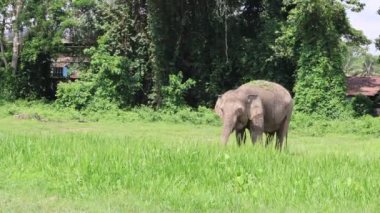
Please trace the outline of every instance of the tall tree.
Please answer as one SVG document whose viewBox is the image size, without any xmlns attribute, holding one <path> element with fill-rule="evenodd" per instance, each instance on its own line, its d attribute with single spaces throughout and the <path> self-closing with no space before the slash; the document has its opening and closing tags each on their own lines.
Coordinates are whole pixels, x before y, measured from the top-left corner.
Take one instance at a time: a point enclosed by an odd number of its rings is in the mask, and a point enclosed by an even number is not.
<svg viewBox="0 0 380 213">
<path fill-rule="evenodd" d="M 369 55 L 368 53 L 364 55 L 364 60 L 362 64 L 363 75 L 365 76 L 369 76 L 373 75 L 374 71 L 374 67 L 376 62 L 376 58 L 370 54 Z"/>
<path fill-rule="evenodd" d="M 99 1 L 95 0 L 8 0 L 1 2 L 1 12 L 13 20 L 9 27 L 14 35 L 11 46 L 4 43 L 0 61 L 14 68 L 15 77 L 18 97 L 26 97 L 33 93 L 44 96 L 48 87 L 51 58 L 59 53 L 66 52 L 73 53 L 73 49 L 62 47 L 61 38 L 68 38 L 84 47 L 79 49 L 75 54 L 82 54 L 82 50 L 88 48 L 85 52 L 91 59 L 90 66 L 83 70 L 80 81 L 88 81 L 92 84 L 90 91 L 92 96 L 117 102 L 121 106 L 131 106 L 150 103 L 159 107 L 165 97 L 162 88 L 170 86 L 170 76 L 175 75 L 184 81 L 193 79 L 196 85 L 184 94 L 186 102 L 192 106 L 205 105 L 212 106 L 216 95 L 250 80 L 263 79 L 279 82 L 291 90 L 296 82 L 295 89 L 298 109 L 309 113 L 320 108 L 326 109 L 341 106 L 344 94 L 343 51 L 342 36 L 349 42 L 363 43 L 364 39 L 359 32 L 350 27 L 345 14 L 345 7 L 358 12 L 364 5 L 358 0 L 230 0 L 132 0 Z"/>
<path fill-rule="evenodd" d="M 66 1 L 60 0 L 11 0 L 3 2 L 1 10 L 6 11 L 7 16 L 5 22 L 10 21 L 6 29 L 11 37 L 11 46 L 3 43 L 4 50 L 2 55 L 7 59 L 13 77 L 8 76 L 7 80 L 9 88 L 8 91 L 11 91 L 15 97 L 26 97 L 32 95 L 39 97 L 48 94 L 50 67 L 50 58 L 54 51 L 59 49 L 62 36 L 62 32 L 61 23 L 64 19 L 65 15 L 65 7 Z M 10 55 L 9 61 L 7 55 Z"/>
<path fill-rule="evenodd" d="M 5 48 L 5 35 L 6 27 L 7 11 L 6 4 L 4 1 L 0 6 L 0 23 L 1 21 L 0 28 L 0 55 L 1 61 L 7 71 L 8 68 L 8 62 L 6 57 Z"/>
<path fill-rule="evenodd" d="M 379 34 L 379 39 L 378 37 L 375 41 L 375 45 L 376 47 L 380 52 L 380 36 Z M 379 16 L 380 14 L 380 7 L 377 12 L 378 14 Z M 378 60 L 380 61 L 380 55 Z"/>
<path fill-rule="evenodd" d="M 343 70 L 343 58 L 342 54 L 344 49 L 341 38 L 344 36 L 348 39 L 355 40 L 363 40 L 351 27 L 345 13 L 345 8 L 339 1 L 331 0 L 305 0 L 301 1 L 294 1 L 296 7 L 292 10 L 291 15 L 288 19 L 288 28 L 283 35 L 292 35 L 289 43 L 293 42 L 294 54 L 296 54 L 298 59 L 296 79 L 296 84 L 294 90 L 295 94 L 296 110 L 307 113 L 316 113 L 331 117 L 339 117 L 344 110 L 345 88 L 345 76 Z"/>
<path fill-rule="evenodd" d="M 16 75 L 18 71 L 18 66 L 20 55 L 20 50 L 22 43 L 21 45 L 22 40 L 20 32 L 22 29 L 21 21 L 20 17 L 23 11 L 24 7 L 24 0 L 16 0 L 11 3 L 13 15 L 12 20 L 13 20 L 12 25 L 13 46 L 12 51 L 12 59 L 11 66 L 13 71 L 13 75 Z"/>
</svg>

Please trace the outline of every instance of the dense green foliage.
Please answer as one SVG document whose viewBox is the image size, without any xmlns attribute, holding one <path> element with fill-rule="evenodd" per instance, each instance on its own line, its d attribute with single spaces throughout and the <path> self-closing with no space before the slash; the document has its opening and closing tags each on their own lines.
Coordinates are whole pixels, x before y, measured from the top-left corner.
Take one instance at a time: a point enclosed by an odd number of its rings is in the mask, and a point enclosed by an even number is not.
<svg viewBox="0 0 380 213">
<path fill-rule="evenodd" d="M 162 88 L 162 93 L 164 98 L 163 103 L 166 108 L 173 109 L 180 107 L 184 107 L 186 103 L 185 102 L 183 95 L 184 96 L 185 92 L 195 85 L 195 81 L 191 79 L 189 79 L 185 82 L 181 82 L 183 81 L 183 76 L 181 72 L 179 72 L 178 76 L 174 75 L 169 75 L 169 85 Z"/>
<path fill-rule="evenodd" d="M 274 1 L 270 0 L 219 0 L 207 1 L 199 0 L 191 1 L 135 0 L 97 1 L 91 0 L 61 1 L 8 0 L 2 2 L 0 10 L 1 31 L 0 78 L 0 88 L 1 96 L 11 99 L 20 98 L 34 99 L 39 98 L 57 99 L 58 104 L 81 110 L 88 107 L 103 110 L 113 106 L 128 108 L 143 105 L 174 108 L 184 104 L 193 107 L 213 105 L 218 94 L 252 80 L 263 79 L 278 82 L 296 94 L 296 109 L 301 112 L 337 117 L 347 114 L 343 102 L 345 93 L 343 53 L 346 45 L 357 46 L 368 43 L 361 33 L 351 28 L 346 16 L 345 8 L 360 12 L 364 5 L 358 1 L 334 0 L 303 1 L 295 0 Z M 61 55 L 67 55 L 88 59 L 88 63 L 84 63 L 76 68 L 80 74 L 79 82 L 65 84 L 61 83 L 55 92 L 53 81 L 50 77 L 52 61 Z M 20 31 L 22 39 L 17 40 L 12 32 Z M 173 80 L 173 75 L 182 78 Z M 85 94 L 74 95 L 85 90 Z"/>
<path fill-rule="evenodd" d="M 77 110 L 80 110 L 88 107 L 89 103 L 90 103 L 93 96 L 91 93 L 92 85 L 91 83 L 80 81 L 81 82 L 77 82 L 63 83 L 59 84 L 56 96 L 57 96 L 58 100 L 57 98 L 56 104 L 61 106 L 64 107 L 73 108 Z"/>
<path fill-rule="evenodd" d="M 296 74 L 296 84 L 294 90 L 296 94 L 295 99 L 295 110 L 310 114 L 315 113 L 329 117 L 337 118 L 342 116 L 346 111 L 345 106 L 345 93 L 346 89 L 345 84 L 345 76 L 343 70 L 343 57 L 342 53 L 344 49 L 341 39 L 342 36 L 355 36 L 351 30 L 348 20 L 345 15 L 345 9 L 343 5 L 338 2 L 321 0 L 316 1 L 300 1 L 291 13 L 289 17 L 289 28 L 287 29 L 292 37 L 290 38 L 295 44 L 294 54 L 299 55 Z"/>
<path fill-rule="evenodd" d="M 5 20 L 6 25 L 1 33 L 1 40 L 2 50 L 0 54 L 3 62 L 0 67 L 0 74 L 2 81 L 0 91 L 4 92 L 1 95 L 11 98 L 33 98 L 44 97 L 51 98 L 53 95 L 50 89 L 50 70 L 51 58 L 62 48 L 61 39 L 64 30 L 61 25 L 64 18 L 67 14 L 65 10 L 65 1 L 62 0 L 54 1 L 47 0 L 39 1 L 32 0 L 24 1 L 19 0 L 15 1 L 6 0 L 2 6 L 0 16 L 2 20 Z M 20 29 L 25 29 L 21 34 L 23 43 L 19 45 L 20 52 L 18 56 L 18 66 L 16 70 L 12 69 L 10 65 L 4 62 L 10 63 L 12 61 L 14 54 L 12 56 L 12 43 L 5 38 L 5 29 L 14 29 L 15 25 Z M 20 2 L 24 3 L 19 16 L 15 17 L 13 11 L 9 11 L 10 8 L 14 8 Z M 8 23 L 12 17 L 14 18 L 14 22 Z M 9 75 L 13 72 L 13 76 Z"/>
<path fill-rule="evenodd" d="M 368 97 L 361 95 L 354 97 L 354 99 L 352 103 L 353 109 L 355 111 L 355 115 L 358 116 L 362 116 L 367 114 L 371 114 L 373 107 L 374 104 Z"/>
</svg>

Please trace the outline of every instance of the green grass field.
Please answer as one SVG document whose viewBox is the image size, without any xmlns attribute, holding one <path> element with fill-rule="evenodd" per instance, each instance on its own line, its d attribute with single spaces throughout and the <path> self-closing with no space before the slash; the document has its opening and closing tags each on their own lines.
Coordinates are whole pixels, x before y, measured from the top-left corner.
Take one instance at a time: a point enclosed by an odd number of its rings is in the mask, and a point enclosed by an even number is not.
<svg viewBox="0 0 380 213">
<path fill-rule="evenodd" d="M 341 133 L 312 134 L 300 128 L 291 130 L 288 142 L 288 149 L 280 153 L 271 147 L 252 146 L 249 141 L 245 146 L 238 148 L 232 136 L 226 148 L 218 143 L 221 127 L 215 125 L 144 121 L 138 122 L 102 121 L 96 122 L 19 120 L 11 116 L 3 116 L 0 120 L 0 209 L 4 212 L 116 212 L 238 212 L 277 211 L 284 212 L 380 212 L 380 140 L 378 135 L 369 134 Z"/>
</svg>

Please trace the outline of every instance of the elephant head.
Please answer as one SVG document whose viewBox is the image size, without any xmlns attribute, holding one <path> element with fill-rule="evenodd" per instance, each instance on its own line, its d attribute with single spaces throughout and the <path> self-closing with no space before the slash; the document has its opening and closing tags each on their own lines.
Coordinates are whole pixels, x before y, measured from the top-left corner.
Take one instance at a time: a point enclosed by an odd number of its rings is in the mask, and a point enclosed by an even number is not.
<svg viewBox="0 0 380 213">
<path fill-rule="evenodd" d="M 225 93 L 221 96 L 219 96 L 214 109 L 215 111 L 223 121 L 223 130 L 221 138 L 223 144 L 226 144 L 231 133 L 235 130 L 238 144 L 245 140 L 245 129 L 249 127 L 249 120 L 255 119 L 254 126 L 262 129 L 263 121 L 263 111 L 261 101 L 259 97 L 254 95 L 247 95 L 237 90 L 230 90 Z"/>
</svg>

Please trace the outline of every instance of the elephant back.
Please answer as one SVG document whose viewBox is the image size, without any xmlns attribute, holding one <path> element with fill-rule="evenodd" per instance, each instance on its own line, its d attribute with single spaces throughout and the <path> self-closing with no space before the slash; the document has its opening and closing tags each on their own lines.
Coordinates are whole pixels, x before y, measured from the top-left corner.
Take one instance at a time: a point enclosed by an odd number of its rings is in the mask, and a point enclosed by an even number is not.
<svg viewBox="0 0 380 213">
<path fill-rule="evenodd" d="M 244 84 L 237 89 L 242 93 L 248 95 L 255 95 L 259 96 L 262 101 L 263 107 L 264 109 L 265 129 L 269 131 L 273 130 L 278 128 L 282 121 L 289 113 L 292 109 L 292 98 L 288 90 L 279 84 L 272 82 L 261 80 L 256 81 L 252 81 L 248 83 Z"/>
<path fill-rule="evenodd" d="M 254 95 L 258 95 L 261 99 L 266 100 L 273 100 L 282 101 L 288 103 L 292 102 L 292 98 L 288 90 L 281 85 L 277 83 L 263 80 L 257 80 L 244 84 L 237 89 L 240 90 L 244 90 Z"/>
</svg>

